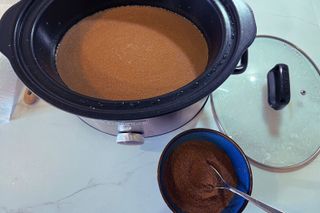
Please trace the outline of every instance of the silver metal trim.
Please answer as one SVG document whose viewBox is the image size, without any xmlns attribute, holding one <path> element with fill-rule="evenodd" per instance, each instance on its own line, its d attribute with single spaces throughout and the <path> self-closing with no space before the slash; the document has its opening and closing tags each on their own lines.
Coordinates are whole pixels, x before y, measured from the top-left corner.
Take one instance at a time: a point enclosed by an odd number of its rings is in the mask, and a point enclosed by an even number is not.
<svg viewBox="0 0 320 213">
<path fill-rule="evenodd" d="M 118 144 L 127 145 L 140 145 L 144 144 L 144 138 L 142 134 L 138 133 L 119 133 L 116 140 Z"/>
<path fill-rule="evenodd" d="M 208 99 L 208 97 L 188 107 L 172 113 L 157 117 L 140 120 L 128 120 L 130 121 L 122 120 L 118 121 L 100 120 L 82 117 L 79 117 L 80 119 L 90 126 L 102 132 L 115 136 L 119 134 L 126 133 L 138 133 L 146 137 L 152 137 L 162 135 L 173 131 L 183 126 L 195 118 L 201 111 L 205 105 Z"/>
</svg>

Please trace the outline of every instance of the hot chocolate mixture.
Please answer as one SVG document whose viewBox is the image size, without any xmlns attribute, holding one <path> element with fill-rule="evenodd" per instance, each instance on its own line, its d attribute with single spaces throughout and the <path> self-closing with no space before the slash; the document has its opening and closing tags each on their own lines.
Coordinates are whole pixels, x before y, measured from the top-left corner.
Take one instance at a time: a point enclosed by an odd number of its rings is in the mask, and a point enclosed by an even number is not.
<svg viewBox="0 0 320 213">
<path fill-rule="evenodd" d="M 198 77 L 205 70 L 208 59 L 208 48 L 202 33 L 188 20 L 176 14 L 160 8 L 141 6 L 127 6 L 107 10 L 97 13 L 82 20 L 68 31 L 58 47 L 56 60 L 57 70 L 65 84 L 71 89 L 77 92 L 88 96 L 111 100 L 139 100 L 159 96 L 176 90 L 186 85 Z"/>
<path fill-rule="evenodd" d="M 236 187 L 236 178 L 232 164 L 228 156 L 213 144 L 209 142 L 200 142 L 195 141 L 185 143 L 178 147 L 171 155 L 168 160 L 164 173 L 164 183 L 173 202 L 186 213 L 215 213 L 220 212 L 228 205 L 234 194 L 225 190 L 219 190 L 214 188 L 221 183 L 220 182 L 211 170 L 210 165 L 214 166 L 229 184 Z"/>
</svg>

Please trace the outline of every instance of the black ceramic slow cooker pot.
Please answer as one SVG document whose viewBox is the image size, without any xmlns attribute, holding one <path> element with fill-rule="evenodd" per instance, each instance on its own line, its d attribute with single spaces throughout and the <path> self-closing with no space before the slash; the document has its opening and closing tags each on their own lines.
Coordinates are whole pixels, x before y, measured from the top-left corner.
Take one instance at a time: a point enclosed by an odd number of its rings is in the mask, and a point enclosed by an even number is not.
<svg viewBox="0 0 320 213">
<path fill-rule="evenodd" d="M 247 54 L 244 54 L 253 41 L 256 35 L 256 26 L 252 10 L 241 0 L 172 0 L 168 1 L 158 0 L 31 0 L 21 0 L 4 14 L 0 22 L 0 50 L 10 61 L 17 75 L 31 91 L 49 103 L 61 109 L 77 115 L 94 127 L 102 131 L 113 134 L 122 133 L 118 140 L 141 140 L 140 136 L 152 136 L 165 133 L 181 126 L 197 114 L 203 105 L 204 99 L 224 82 L 231 74 L 243 72 L 246 68 Z M 62 81 L 56 69 L 55 62 L 56 49 L 63 36 L 72 26 L 85 17 L 102 10 L 125 5 L 142 5 L 160 7 L 174 12 L 183 16 L 191 21 L 201 30 L 205 37 L 209 48 L 209 57 L 208 66 L 201 76 L 189 84 L 178 90 L 162 96 L 144 100 L 128 101 L 117 101 L 101 100 L 79 94 L 69 89 Z M 243 63 L 241 67 L 236 67 L 241 58 Z M 165 123 L 169 124 L 164 128 L 156 128 Z"/>
</svg>

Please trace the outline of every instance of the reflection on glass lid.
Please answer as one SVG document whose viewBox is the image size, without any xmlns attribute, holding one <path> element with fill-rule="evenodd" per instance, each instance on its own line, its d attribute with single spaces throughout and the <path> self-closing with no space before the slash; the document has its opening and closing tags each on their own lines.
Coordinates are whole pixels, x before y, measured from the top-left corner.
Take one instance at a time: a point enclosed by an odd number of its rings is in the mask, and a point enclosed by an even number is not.
<svg viewBox="0 0 320 213">
<path fill-rule="evenodd" d="M 249 49 L 249 60 L 248 69 L 242 75 L 234 76 L 227 80 L 213 95 L 215 111 L 221 130 L 232 137 L 244 150 L 248 156 L 257 163 L 268 168 L 283 169 L 298 167 L 315 157 L 318 153 L 320 148 L 320 74 L 314 63 L 309 59 L 307 55 L 293 45 L 281 39 L 267 36 L 259 36 Z M 291 94 L 290 102 L 280 110 L 275 110 L 270 104 L 270 92 L 273 88 L 278 93 L 287 89 L 281 83 L 286 82 Z M 284 80 L 278 82 L 279 78 L 278 73 L 283 74 L 283 70 L 274 75 L 275 80 L 272 84 L 269 77 L 269 87 L 267 76 L 272 78 L 270 71 L 280 64 L 287 66 L 289 74 L 290 83 Z"/>
</svg>

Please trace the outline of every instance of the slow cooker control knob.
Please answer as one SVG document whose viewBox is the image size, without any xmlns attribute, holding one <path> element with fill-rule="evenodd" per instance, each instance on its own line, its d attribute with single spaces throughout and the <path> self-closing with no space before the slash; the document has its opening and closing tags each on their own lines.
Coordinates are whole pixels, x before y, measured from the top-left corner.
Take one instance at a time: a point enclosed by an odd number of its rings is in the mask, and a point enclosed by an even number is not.
<svg viewBox="0 0 320 213">
<path fill-rule="evenodd" d="M 119 133 L 117 136 L 117 142 L 118 144 L 129 145 L 140 145 L 144 143 L 144 136 L 142 134 L 136 133 Z"/>
</svg>

